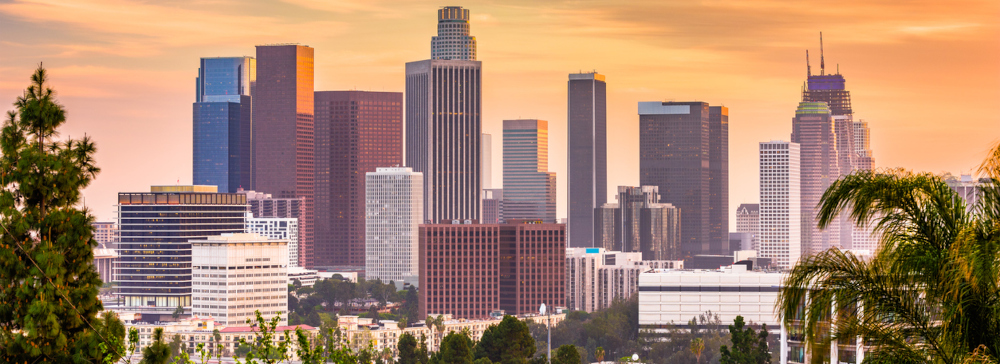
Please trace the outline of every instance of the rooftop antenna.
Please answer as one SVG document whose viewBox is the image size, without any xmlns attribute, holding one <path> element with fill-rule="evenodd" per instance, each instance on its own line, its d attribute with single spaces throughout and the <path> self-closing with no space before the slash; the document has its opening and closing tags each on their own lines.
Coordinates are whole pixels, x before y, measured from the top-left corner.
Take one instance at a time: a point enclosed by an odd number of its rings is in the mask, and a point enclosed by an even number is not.
<svg viewBox="0 0 1000 364">
<path fill-rule="evenodd" d="M 822 33 L 823 32 L 820 32 L 820 36 L 821 56 L 821 66 L 820 64 L 821 70 L 821 75 L 825 75 L 825 64 L 823 48 Z"/>
<path fill-rule="evenodd" d="M 809 60 L 809 53 L 807 49 L 806 51 L 807 70 L 807 76 L 811 76 L 811 68 Z"/>
</svg>

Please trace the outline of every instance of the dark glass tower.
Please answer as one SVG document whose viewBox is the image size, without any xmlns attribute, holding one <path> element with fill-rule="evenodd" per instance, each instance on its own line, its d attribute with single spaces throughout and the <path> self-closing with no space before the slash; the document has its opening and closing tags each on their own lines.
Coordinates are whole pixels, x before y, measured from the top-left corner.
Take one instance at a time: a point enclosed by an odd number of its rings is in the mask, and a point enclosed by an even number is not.
<svg viewBox="0 0 1000 364">
<path fill-rule="evenodd" d="M 503 120 L 503 197 L 504 219 L 540 220 L 546 223 L 556 223 L 556 174 L 548 171 L 548 122 L 544 120 L 526 119 L 522 120 Z"/>
<path fill-rule="evenodd" d="M 276 198 L 295 198 L 304 197 L 306 205 L 304 223 L 300 221 L 300 230 L 305 238 L 299 241 L 301 259 L 305 267 L 313 268 L 314 184 L 315 173 L 314 148 L 314 48 L 297 45 L 257 45 L 258 76 L 253 95 L 253 120 L 254 190 L 271 194 Z"/>
<path fill-rule="evenodd" d="M 248 199 L 245 194 L 215 193 L 215 186 L 196 186 L 153 186 L 149 193 L 118 193 L 119 242 L 119 260 L 116 267 L 118 294 L 122 299 L 124 306 L 140 307 L 144 314 L 151 313 L 165 317 L 179 306 L 191 307 L 191 239 L 201 239 L 225 233 L 244 233 Z M 155 321 L 154 315 L 144 319 Z"/>
<path fill-rule="evenodd" d="M 365 259 L 365 215 L 366 173 L 375 172 L 378 167 L 401 166 L 403 149 L 402 93 L 393 92 L 339 91 L 315 91 L 316 224 L 315 265 L 320 266 L 342 266 L 365 267 Z"/>
<path fill-rule="evenodd" d="M 841 219 L 836 219 L 825 229 L 819 229 L 816 220 L 820 198 L 830 185 L 841 176 L 841 169 L 839 164 L 836 125 L 830 110 L 825 102 L 800 102 L 792 123 L 791 141 L 800 145 L 800 165 L 802 237 L 802 255 L 807 256 L 834 247 L 840 247 Z"/>
<path fill-rule="evenodd" d="M 239 188 L 250 188 L 252 184 L 252 112 L 251 91 L 255 83 L 256 73 L 256 60 L 251 57 L 232 57 L 230 58 L 202 58 L 196 83 L 196 101 L 193 106 L 193 183 L 200 185 L 216 185 L 220 191 L 233 193 Z"/>
<path fill-rule="evenodd" d="M 570 74 L 568 84 L 568 158 L 567 175 L 568 193 L 567 197 L 568 213 L 567 229 L 568 233 L 568 243 L 570 247 L 594 247 L 594 210 L 607 202 L 607 137 L 606 92 L 605 76 L 595 73 L 586 73 Z"/>
<path fill-rule="evenodd" d="M 699 254 L 727 254 L 728 248 L 728 109 L 724 107 L 712 107 L 703 102 L 639 102 L 640 128 L 640 185 L 657 186 L 660 196 L 660 202 L 669 203 L 680 209 L 681 222 L 679 250 L 683 259 Z"/>
</svg>

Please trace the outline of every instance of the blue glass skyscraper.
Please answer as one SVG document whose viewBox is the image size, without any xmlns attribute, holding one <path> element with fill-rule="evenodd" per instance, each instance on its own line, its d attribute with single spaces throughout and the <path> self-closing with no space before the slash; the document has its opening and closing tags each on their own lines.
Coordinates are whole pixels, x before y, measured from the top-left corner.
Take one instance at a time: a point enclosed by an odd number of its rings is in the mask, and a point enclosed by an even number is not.
<svg viewBox="0 0 1000 364">
<path fill-rule="evenodd" d="M 252 189 L 252 105 L 251 90 L 256 80 L 256 60 L 251 57 L 230 57 L 226 58 L 202 58 L 196 83 L 196 101 L 193 106 L 193 184 L 218 186 L 218 191 L 234 193 L 240 187 Z"/>
</svg>

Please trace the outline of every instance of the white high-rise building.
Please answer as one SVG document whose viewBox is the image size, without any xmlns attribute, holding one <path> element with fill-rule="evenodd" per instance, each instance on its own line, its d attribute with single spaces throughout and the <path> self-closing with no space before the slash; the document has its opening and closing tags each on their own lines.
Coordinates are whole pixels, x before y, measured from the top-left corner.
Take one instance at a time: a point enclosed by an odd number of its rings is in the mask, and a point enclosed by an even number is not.
<svg viewBox="0 0 1000 364">
<path fill-rule="evenodd" d="M 802 256 L 802 224 L 800 170 L 800 153 L 799 144 L 782 141 L 760 142 L 760 193 L 759 218 L 758 257 L 771 258 L 774 265 L 782 269 L 790 269 Z M 811 217 L 807 220 L 812 221 Z"/>
<path fill-rule="evenodd" d="M 404 283 L 418 284 L 419 274 L 419 226 L 423 221 L 423 174 L 408 167 L 396 167 L 392 168 L 377 168 L 376 172 L 367 172 L 366 177 L 366 278 L 372 280 L 377 278 L 385 282 L 394 281 L 400 288 Z"/>
<path fill-rule="evenodd" d="M 476 41 L 475 37 L 470 35 L 470 11 L 461 7 L 449 6 L 438 9 L 438 29 L 437 36 L 432 37 L 432 59 L 455 60 L 476 60 Z"/>
<path fill-rule="evenodd" d="M 282 317 L 279 325 L 286 325 L 288 313 L 288 281 L 287 276 L 288 264 L 287 241 L 268 239 L 257 234 L 227 233 L 220 236 L 210 236 L 205 240 L 189 240 L 192 251 L 192 315 L 197 316 L 210 316 L 216 318 L 216 323 L 226 326 L 243 326 L 248 318 L 254 320 L 255 312 L 259 310 L 266 320 L 278 315 Z"/>
<path fill-rule="evenodd" d="M 247 233 L 255 233 L 263 236 L 269 239 L 283 240 L 288 242 L 288 265 L 290 268 L 295 267 L 299 267 L 299 245 L 298 241 L 299 233 L 298 225 L 299 219 L 295 218 L 259 217 L 247 217 Z"/>
<path fill-rule="evenodd" d="M 759 222 L 759 204 L 744 203 L 739 206 L 736 213 L 737 229 L 737 233 L 747 233 L 751 234 L 751 245 L 748 250 L 757 250 L 758 246 Z"/>
</svg>

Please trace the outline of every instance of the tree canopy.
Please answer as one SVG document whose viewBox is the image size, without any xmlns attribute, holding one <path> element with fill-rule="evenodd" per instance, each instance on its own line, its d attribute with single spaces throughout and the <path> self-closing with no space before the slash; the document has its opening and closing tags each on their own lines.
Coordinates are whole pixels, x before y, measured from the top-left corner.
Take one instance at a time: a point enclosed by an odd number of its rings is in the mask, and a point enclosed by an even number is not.
<svg viewBox="0 0 1000 364">
<path fill-rule="evenodd" d="M 95 328 L 96 314 L 102 307 L 97 295 L 102 283 L 93 265 L 93 249 L 98 244 L 92 235 L 93 216 L 83 209 L 77 208 L 83 188 L 87 187 L 100 171 L 94 162 L 95 144 L 88 138 L 56 140 L 60 128 L 66 121 L 66 110 L 55 100 L 55 93 L 47 84 L 48 72 L 40 66 L 31 77 L 31 84 L 14 103 L 15 110 L 8 112 L 0 136 L 0 295 L 3 301 L 0 307 L 0 362 L 29 362 L 86 363 L 99 361 L 102 354 L 99 347 L 105 340 Z"/>
<path fill-rule="evenodd" d="M 729 325 L 730 339 L 732 343 L 731 351 L 728 346 L 724 345 L 720 348 L 721 353 L 720 364 L 771 364 L 771 354 L 768 347 L 768 334 L 766 325 L 763 325 L 759 332 L 755 332 L 753 328 L 745 325 L 744 320 L 742 316 L 737 316 L 733 325 Z"/>
<path fill-rule="evenodd" d="M 527 324 L 510 315 L 506 315 L 500 323 L 489 326 L 484 332 L 475 349 L 475 359 L 488 358 L 491 362 L 508 364 L 525 363 L 533 356 L 536 350 L 535 343 L 528 328 Z"/>
<path fill-rule="evenodd" d="M 874 224 L 875 234 L 880 237 L 880 247 L 871 258 L 862 258 L 850 252 L 832 249 L 804 259 L 791 270 L 780 293 L 780 313 L 785 323 L 800 322 L 808 345 L 828 345 L 832 337 L 862 337 L 868 350 L 865 356 L 866 363 L 960 363 L 974 356 L 994 362 L 1000 361 L 1000 209 L 1000 151 L 999 145 L 994 147 L 979 169 L 980 175 L 987 178 L 975 188 L 979 200 L 967 202 L 939 176 L 902 170 L 860 171 L 834 182 L 821 198 L 818 223 L 825 228 L 844 210 L 856 224 Z"/>
</svg>

